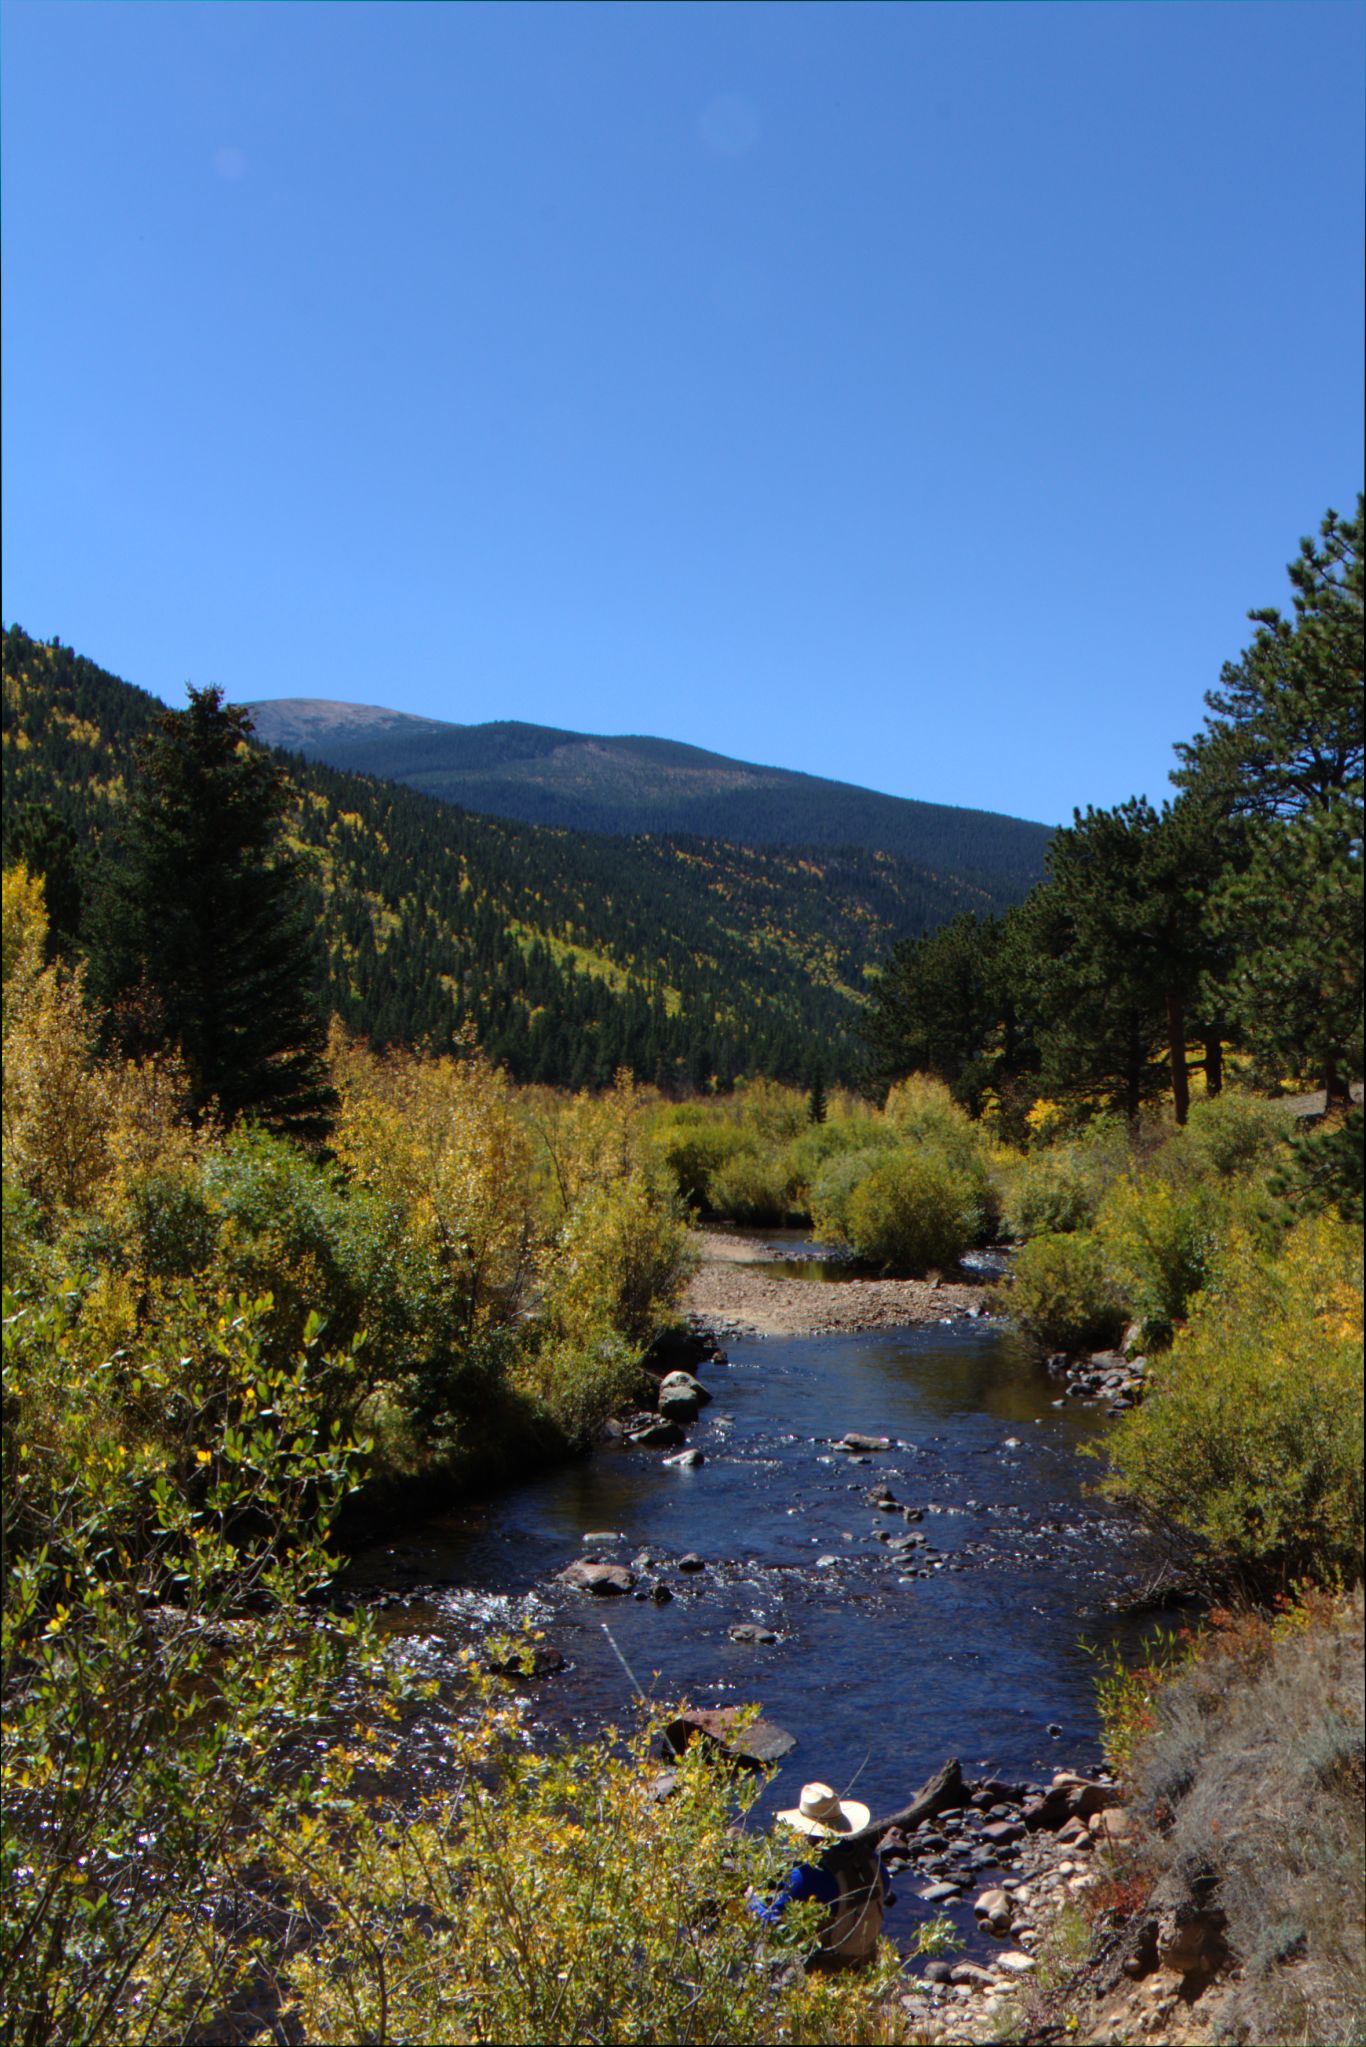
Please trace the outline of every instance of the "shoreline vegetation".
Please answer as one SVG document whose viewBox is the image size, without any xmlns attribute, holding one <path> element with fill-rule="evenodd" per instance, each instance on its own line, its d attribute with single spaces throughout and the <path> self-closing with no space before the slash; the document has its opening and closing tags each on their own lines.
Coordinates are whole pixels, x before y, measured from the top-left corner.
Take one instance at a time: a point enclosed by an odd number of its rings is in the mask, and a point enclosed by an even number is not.
<svg viewBox="0 0 1366 2047">
<path fill-rule="evenodd" d="M 743 1826 L 754 1792 L 696 1743 L 669 1797 L 656 1796 L 649 1726 L 548 1755 L 528 1747 L 513 1686 L 471 1663 L 447 1775 L 414 1803 L 391 1776 L 395 1729 L 425 1682 L 331 1594 L 347 1521 L 583 1452 L 623 1417 L 677 1432 L 689 1392 L 659 1371 L 712 1300 L 817 1327 L 844 1313 L 869 1326 L 987 1307 L 1115 1408 L 1095 1482 L 1136 1508 L 1208 1615 L 1099 1676 L 1108 1752 L 1129 1816 L 1109 1829 L 1104 1878 L 1041 1936 L 1005 2038 L 1202 2040 L 1218 2022 L 1244 2041 L 1361 2041 L 1362 1537 L 1361 963 L 1361 512 L 1302 545 L 1291 618 L 1267 611 L 1183 758 L 1178 804 L 1089 814 L 1056 836 L 1045 883 L 1002 923 L 962 918 L 892 954 L 870 1004 L 867 1092 L 754 1074 L 731 1087 L 516 1085 L 469 1029 L 442 1048 L 374 1047 L 317 1011 L 286 776 L 214 690 L 167 716 L 120 799 L 118 842 L 81 847 L 55 811 L 8 816 L 4 880 L 4 1883 L 0 2042 L 26 2047 L 176 2040 L 916 2041 L 942 2026 L 888 1948 L 861 1974 L 807 1973 L 812 1912 L 759 1928 L 745 1898 L 774 1884 L 783 1851 Z M 746 1271 L 718 1255 L 725 1224 L 810 1227 L 873 1276 L 831 1285 Z M 1009 1245 L 1008 1270 L 992 1286 L 962 1275 L 965 1254 Z M 1305 1130 L 1279 1099 L 1318 1084 L 1326 1112 Z"/>
</svg>

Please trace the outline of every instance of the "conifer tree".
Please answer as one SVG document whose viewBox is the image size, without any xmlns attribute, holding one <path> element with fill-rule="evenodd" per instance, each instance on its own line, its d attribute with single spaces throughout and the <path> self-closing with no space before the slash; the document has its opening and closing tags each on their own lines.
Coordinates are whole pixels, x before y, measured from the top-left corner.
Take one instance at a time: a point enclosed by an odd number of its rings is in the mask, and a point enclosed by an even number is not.
<svg viewBox="0 0 1366 2047">
<path fill-rule="evenodd" d="M 298 870 L 282 841 L 283 775 L 270 757 L 250 743 L 252 723 L 246 711 L 225 703 L 220 689 L 190 689 L 187 709 L 165 712 L 143 753 L 120 854 L 105 876 L 92 936 L 91 990 L 109 1009 L 111 1035 L 129 1052 L 177 1046 L 189 1072 L 194 1113 L 216 1113 L 229 1123 L 248 1116 L 274 1129 L 306 1138 L 324 1131 L 331 1100 L 322 1061 L 322 1024 L 311 995 L 315 963 Z"/>
<path fill-rule="evenodd" d="M 1226 664 L 1220 689 L 1209 694 L 1206 730 L 1178 751 L 1183 763 L 1173 778 L 1182 788 L 1222 804 L 1249 822 L 1250 857 L 1221 880 L 1214 907 L 1233 956 L 1225 984 L 1229 1007 L 1246 1040 L 1268 1066 L 1283 1072 L 1316 1071 L 1331 1102 L 1344 1102 L 1362 1065 L 1363 503 L 1359 496 L 1354 518 L 1327 513 L 1317 542 L 1305 538 L 1290 573 L 1293 616 L 1269 608 L 1249 614 L 1259 630 L 1237 662 Z"/>
</svg>

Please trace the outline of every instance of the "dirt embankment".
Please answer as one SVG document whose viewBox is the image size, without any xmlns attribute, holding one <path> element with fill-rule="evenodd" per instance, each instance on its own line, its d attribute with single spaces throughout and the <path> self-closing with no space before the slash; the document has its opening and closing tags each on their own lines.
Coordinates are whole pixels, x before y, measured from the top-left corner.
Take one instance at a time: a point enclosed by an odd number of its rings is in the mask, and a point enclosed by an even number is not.
<svg viewBox="0 0 1366 2047">
<path fill-rule="evenodd" d="M 717 1332 L 780 1336 L 862 1331 L 976 1316 L 985 1313 L 989 1279 L 957 1273 L 950 1277 L 915 1280 L 849 1279 L 834 1283 L 763 1272 L 763 1264 L 779 1265 L 787 1254 L 755 1240 L 705 1230 L 697 1232 L 701 1261 L 683 1300 L 686 1314 Z"/>
</svg>

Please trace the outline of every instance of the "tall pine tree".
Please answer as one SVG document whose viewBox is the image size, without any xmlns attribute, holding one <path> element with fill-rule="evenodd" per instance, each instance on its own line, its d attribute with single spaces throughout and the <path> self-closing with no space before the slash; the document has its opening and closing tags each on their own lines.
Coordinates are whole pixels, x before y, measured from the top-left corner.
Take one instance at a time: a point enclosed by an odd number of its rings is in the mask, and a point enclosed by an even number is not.
<svg viewBox="0 0 1366 2047">
<path fill-rule="evenodd" d="M 322 1060 L 323 1024 L 312 996 L 316 962 L 296 866 L 282 840 L 285 780 L 272 759 L 251 743 L 251 718 L 212 688 L 190 691 L 186 710 L 165 713 L 143 754 L 121 849 L 105 875 L 92 935 L 91 990 L 108 1008 L 111 1034 L 128 1052 L 177 1047 L 188 1069 L 193 1111 L 216 1113 L 229 1123 L 245 1117 L 300 1138 L 324 1131 L 331 1101 Z"/>
</svg>

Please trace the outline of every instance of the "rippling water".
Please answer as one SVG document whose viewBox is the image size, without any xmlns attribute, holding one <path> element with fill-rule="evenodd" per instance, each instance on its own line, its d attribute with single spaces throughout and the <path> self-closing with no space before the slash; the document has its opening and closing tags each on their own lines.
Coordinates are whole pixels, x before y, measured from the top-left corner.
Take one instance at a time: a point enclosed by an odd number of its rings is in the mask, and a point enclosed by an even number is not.
<svg viewBox="0 0 1366 2047">
<path fill-rule="evenodd" d="M 997 1323 L 960 1323 L 911 1330 L 736 1342 L 729 1365 L 706 1370 L 714 1401 L 688 1436 L 707 1461 L 692 1471 L 664 1464 L 664 1453 L 614 1447 L 504 1492 L 475 1510 L 432 1519 L 360 1560 L 356 1576 L 406 1600 L 392 1615 L 410 1655 L 438 1676 L 462 1641 L 531 1618 L 567 1656 L 567 1670 L 532 1687 L 535 1716 L 548 1727 L 588 1733 L 631 1717 L 631 1690 L 603 1623 L 648 1694 L 706 1705 L 755 1700 L 797 1738 L 797 1747 L 766 1788 L 762 1812 L 793 1802 L 802 1781 L 820 1777 L 883 1812 L 901 1803 L 951 1754 L 971 1773 L 1033 1778 L 1098 1760 L 1093 1659 L 1081 1645 L 1114 1641 L 1119 1626 L 1107 1602 L 1123 1580 L 1128 1530 L 1082 1490 L 1100 1468 L 1077 1453 L 1107 1425 L 1097 1410 L 1054 1403 L 1058 1389 L 1024 1347 Z M 674 1600 L 598 1599 L 555 1585 L 554 1573 L 585 1551 L 585 1534 L 619 1534 L 590 1552 L 635 1566 L 642 1587 L 662 1578 Z M 893 1447 L 856 1463 L 832 1445 L 847 1429 L 893 1438 Z M 914 1524 L 866 1504 L 865 1494 L 879 1482 L 924 1516 Z M 887 1929 L 894 1933 L 925 1913 L 905 1875 Z M 728 1628 L 757 1621 L 779 1636 L 773 1645 L 737 1645 Z M 439 1738 L 439 1715 L 414 1733 L 414 1772 Z M 924 1535 L 897 1554 L 878 1536 Z M 695 1576 L 675 1568 L 687 1551 L 706 1560 Z"/>
</svg>

